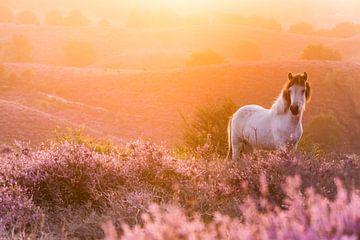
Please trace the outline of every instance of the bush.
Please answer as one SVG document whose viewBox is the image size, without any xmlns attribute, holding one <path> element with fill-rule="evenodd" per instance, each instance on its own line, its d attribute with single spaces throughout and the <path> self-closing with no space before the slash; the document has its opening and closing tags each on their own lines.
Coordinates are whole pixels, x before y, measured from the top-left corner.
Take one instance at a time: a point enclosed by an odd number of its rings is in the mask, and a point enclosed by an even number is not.
<svg viewBox="0 0 360 240">
<path fill-rule="evenodd" d="M 313 34 L 315 33 L 313 25 L 309 23 L 305 22 L 298 22 L 300 23 L 296 23 L 290 26 L 288 30 L 289 32 L 299 34 Z"/>
<path fill-rule="evenodd" d="M 9 23 L 9 22 L 13 22 L 14 17 L 13 15 L 13 11 L 9 8 L 5 6 L 0 6 L 0 22 Z"/>
<path fill-rule="evenodd" d="M 222 155 L 225 155 L 227 150 L 227 127 L 230 117 L 237 109 L 236 105 L 231 99 L 227 99 L 222 102 L 216 102 L 212 101 L 205 105 L 198 108 L 194 114 L 193 118 L 189 121 L 185 121 L 184 133 L 183 135 L 186 148 L 193 152 L 197 150 L 197 148 L 206 145 L 208 145 L 210 152 Z"/>
<path fill-rule="evenodd" d="M 246 61 L 249 60 L 259 60 L 261 57 L 261 51 L 259 47 L 256 43 L 249 41 L 242 41 L 238 46 L 238 48 L 236 54 L 238 58 L 238 59 Z"/>
<path fill-rule="evenodd" d="M 25 10 L 20 12 L 19 12 L 16 17 L 16 22 L 22 24 L 34 24 L 38 25 L 39 23 L 39 21 L 35 13 L 31 11 Z"/>
<path fill-rule="evenodd" d="M 68 15 L 64 17 L 64 25 L 67 26 L 86 26 L 89 24 L 89 20 L 78 10 L 74 10 L 70 12 L 69 13 Z"/>
<path fill-rule="evenodd" d="M 331 48 L 329 48 L 321 44 L 309 44 L 304 50 L 301 56 L 302 59 L 309 60 L 323 60 L 340 61 L 342 57 L 339 51 Z"/>
<path fill-rule="evenodd" d="M 343 149 L 345 144 L 345 140 L 344 129 L 339 123 L 336 118 L 333 114 L 321 114 L 314 117 L 305 128 L 299 147 L 304 150 L 308 151 L 313 149 L 314 147 L 326 152 L 339 151 Z"/>
<path fill-rule="evenodd" d="M 96 53 L 94 49 L 89 43 L 80 41 L 74 41 L 67 43 L 64 47 L 64 60 L 66 65 L 81 67 L 84 67 L 89 65 L 95 63 L 96 59 Z"/>
<path fill-rule="evenodd" d="M 64 17 L 59 12 L 54 10 L 55 11 L 49 11 L 51 12 L 47 13 L 45 21 L 46 24 L 49 25 L 57 26 L 65 24 L 64 23 Z"/>
<path fill-rule="evenodd" d="M 210 49 L 206 50 L 208 51 L 193 52 L 190 57 L 190 58 L 187 62 L 187 66 L 196 66 L 205 65 L 220 64 L 224 63 L 224 57 L 218 53 Z"/>
<path fill-rule="evenodd" d="M 88 148 L 96 152 L 101 153 L 109 154 L 118 152 L 119 150 L 112 142 L 106 139 L 99 139 L 89 135 L 85 134 L 83 129 L 76 129 L 68 128 L 65 132 L 60 130 L 55 131 L 55 136 L 53 140 L 56 143 L 64 144 L 65 142 L 78 145 L 83 145 Z"/>
<path fill-rule="evenodd" d="M 99 26 L 102 27 L 111 27 L 111 26 L 110 22 L 106 19 L 101 19 L 99 22 Z"/>
<path fill-rule="evenodd" d="M 4 45 L 4 59 L 5 61 L 14 62 L 31 62 L 32 58 L 32 49 L 29 41 L 27 37 L 23 35 L 13 35 L 10 41 Z"/>
</svg>

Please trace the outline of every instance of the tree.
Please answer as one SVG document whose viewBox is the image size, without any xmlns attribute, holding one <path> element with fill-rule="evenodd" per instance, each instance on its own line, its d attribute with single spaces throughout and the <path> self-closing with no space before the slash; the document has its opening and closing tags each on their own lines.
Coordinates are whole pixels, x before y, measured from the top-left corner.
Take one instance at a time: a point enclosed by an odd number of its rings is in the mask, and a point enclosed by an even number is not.
<svg viewBox="0 0 360 240">
<path fill-rule="evenodd" d="M 314 28 L 312 24 L 305 22 L 298 22 L 300 23 L 296 23 L 290 26 L 288 30 L 289 32 L 299 34 L 313 34 L 314 32 Z"/>
<path fill-rule="evenodd" d="M 94 63 L 96 60 L 96 53 L 92 46 L 89 43 L 80 41 L 74 41 L 70 42 L 65 45 L 64 50 L 65 64 L 72 66 L 82 67 L 87 66 Z"/>
<path fill-rule="evenodd" d="M 19 12 L 17 16 L 16 17 L 16 22 L 22 24 L 39 24 L 39 21 L 37 17 L 33 12 L 26 10 Z"/>
<path fill-rule="evenodd" d="M 32 48 L 29 41 L 27 37 L 23 35 L 13 35 L 10 41 L 4 45 L 4 59 L 5 61 L 14 62 L 30 62 L 32 59 Z"/>
<path fill-rule="evenodd" d="M 342 59 L 341 54 L 338 50 L 327 47 L 322 44 L 309 44 L 304 50 L 301 56 L 302 59 L 309 60 L 327 60 L 338 61 Z"/>
<path fill-rule="evenodd" d="M 13 22 L 13 17 L 14 19 L 13 13 L 11 9 L 5 6 L 0 6 L 0 22 L 5 22 L 5 23 L 9 22 Z"/>
<path fill-rule="evenodd" d="M 46 17 L 45 21 L 47 25 L 51 25 L 56 26 L 62 25 L 64 22 L 64 18 L 58 11 L 54 10 L 55 11 L 50 11 L 46 16 Z"/>
<path fill-rule="evenodd" d="M 64 21 L 64 25 L 69 26 L 86 26 L 89 24 L 89 20 L 78 10 L 72 10 L 66 17 L 65 15 Z"/>
</svg>

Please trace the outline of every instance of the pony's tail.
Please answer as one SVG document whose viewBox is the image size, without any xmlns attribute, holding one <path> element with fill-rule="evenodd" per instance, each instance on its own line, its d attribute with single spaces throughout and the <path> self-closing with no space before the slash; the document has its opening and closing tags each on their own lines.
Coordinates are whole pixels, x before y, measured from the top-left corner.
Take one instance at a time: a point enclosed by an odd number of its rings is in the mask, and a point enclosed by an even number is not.
<svg viewBox="0 0 360 240">
<path fill-rule="evenodd" d="M 230 157 L 232 150 L 232 144 L 231 133 L 232 117 L 230 117 L 227 128 L 227 135 L 228 145 L 228 149 L 226 158 L 227 160 L 230 159 L 231 155 Z"/>
</svg>

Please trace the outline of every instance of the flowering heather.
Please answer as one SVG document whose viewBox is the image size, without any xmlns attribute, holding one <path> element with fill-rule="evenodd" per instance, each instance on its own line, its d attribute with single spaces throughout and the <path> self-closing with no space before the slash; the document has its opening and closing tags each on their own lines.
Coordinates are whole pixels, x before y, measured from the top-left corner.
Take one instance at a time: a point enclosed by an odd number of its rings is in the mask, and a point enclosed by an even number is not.
<svg viewBox="0 0 360 240">
<path fill-rule="evenodd" d="M 339 239 L 344 236 L 357 237 L 360 229 L 359 196 L 356 192 L 360 185 L 360 160 L 358 156 L 343 155 L 323 156 L 304 155 L 292 156 L 282 153 L 268 153 L 260 152 L 247 157 L 240 162 L 230 162 L 212 155 L 199 154 L 181 159 L 174 156 L 167 150 L 148 142 L 132 142 L 114 151 L 102 153 L 83 145 L 64 141 L 33 149 L 25 144 L 17 144 L 13 147 L 1 146 L 0 153 L 0 232 L 0 237 L 11 238 L 27 235 L 37 238 L 44 236 L 57 239 L 62 238 L 99 239 L 106 235 L 110 240 L 118 237 L 126 239 L 241 239 L 295 239 L 304 236 L 308 239 Z"/>
</svg>

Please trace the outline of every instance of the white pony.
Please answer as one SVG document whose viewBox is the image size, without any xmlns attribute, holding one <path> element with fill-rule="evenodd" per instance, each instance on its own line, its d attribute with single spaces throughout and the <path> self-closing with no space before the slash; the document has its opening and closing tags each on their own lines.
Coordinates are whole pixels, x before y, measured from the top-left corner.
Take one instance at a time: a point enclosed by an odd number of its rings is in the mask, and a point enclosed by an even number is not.
<svg viewBox="0 0 360 240">
<path fill-rule="evenodd" d="M 275 150 L 279 149 L 284 150 L 295 150 L 303 132 L 302 123 L 301 123 L 306 104 L 310 99 L 310 86 L 307 80 L 307 74 L 305 71 L 303 75 L 299 74 L 293 76 L 291 72 L 288 75 L 288 80 L 285 84 L 280 94 L 269 110 L 257 105 L 247 105 L 242 107 L 235 112 L 231 118 L 228 125 L 228 142 L 229 146 L 228 153 L 228 159 L 232 151 L 232 159 L 237 160 L 240 156 L 240 154 L 250 152 L 255 148 L 258 149 Z"/>
</svg>

